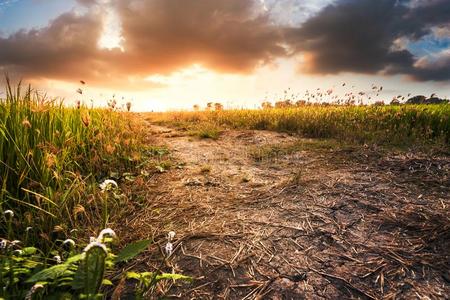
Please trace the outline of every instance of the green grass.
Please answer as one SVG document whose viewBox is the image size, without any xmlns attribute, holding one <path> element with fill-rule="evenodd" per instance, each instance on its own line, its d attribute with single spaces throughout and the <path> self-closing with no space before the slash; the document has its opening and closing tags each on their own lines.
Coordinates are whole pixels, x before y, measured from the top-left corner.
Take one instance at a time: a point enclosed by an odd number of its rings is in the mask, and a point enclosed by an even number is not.
<svg viewBox="0 0 450 300">
<path fill-rule="evenodd" d="M 0 222 L 0 236 L 15 239 L 23 240 L 26 235 L 29 240 L 33 238 L 40 244 L 52 245 L 55 239 L 69 237 L 69 232 L 74 229 L 88 228 L 92 231 L 104 228 L 111 218 L 122 210 L 124 204 L 115 199 L 106 198 L 99 190 L 98 185 L 100 181 L 109 177 L 111 173 L 119 174 L 138 172 L 137 167 L 145 162 L 147 155 L 142 129 L 132 119 L 130 114 L 103 109 L 72 108 L 64 106 L 61 101 L 43 98 L 33 93 L 31 89 L 24 90 L 19 86 L 13 90 L 9 84 L 5 99 L 0 99 L 0 176 L 1 180 L 0 201 L 0 214 L 9 209 L 14 212 L 13 227 L 15 231 L 10 232 L 4 222 Z"/>
<path fill-rule="evenodd" d="M 342 141 L 361 144 L 366 143 L 373 143 L 383 145 L 402 145 L 435 144 L 448 145 L 450 141 L 450 104 L 436 105 L 357 106 L 307 106 L 259 110 L 233 110 L 206 112 L 185 112 L 157 113 L 149 114 L 148 118 L 153 121 L 177 126 L 202 128 L 202 126 L 223 128 L 270 130 L 295 134 L 308 138 L 330 138 Z"/>
<path fill-rule="evenodd" d="M 144 182 L 152 172 L 156 173 L 169 169 L 172 163 L 167 157 L 168 149 L 149 145 L 143 125 L 130 113 L 104 109 L 73 108 L 65 106 L 60 100 L 43 98 L 29 88 L 24 90 L 20 85 L 13 89 L 7 79 L 6 98 L 0 99 L 0 284 L 0 299 L 22 299 L 29 295 L 34 299 L 47 299 L 51 296 L 57 299 L 102 299 L 103 286 L 113 284 L 106 279 L 115 264 L 120 263 L 113 254 L 111 241 L 100 237 L 89 243 L 87 239 L 105 227 L 115 227 L 134 205 L 133 195 L 121 190 L 132 184 L 134 189 L 140 188 L 138 182 Z M 178 274 L 142 273 L 132 273 L 132 277 L 123 274 L 123 279 L 137 280 L 136 291 L 139 296 L 153 288 L 159 280 L 189 278 Z M 141 247 L 143 241 L 128 245 L 121 253 L 130 259 L 147 248 L 148 243 Z M 120 185 L 113 184 L 102 190 L 99 184 L 106 179 L 115 179 Z M 64 242 L 67 238 L 76 242 L 68 250 Z M 85 251 L 81 250 L 89 244 Z"/>
</svg>

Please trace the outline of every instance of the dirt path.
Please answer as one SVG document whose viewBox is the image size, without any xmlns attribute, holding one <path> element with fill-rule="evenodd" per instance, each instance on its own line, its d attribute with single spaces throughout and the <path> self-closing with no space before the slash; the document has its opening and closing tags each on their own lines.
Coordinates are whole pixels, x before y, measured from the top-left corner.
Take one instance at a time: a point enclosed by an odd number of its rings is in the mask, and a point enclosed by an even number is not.
<svg viewBox="0 0 450 300">
<path fill-rule="evenodd" d="M 415 155 L 382 155 L 372 151 L 340 150 L 318 150 L 311 146 L 264 157 L 266 149 L 298 142 L 297 138 L 284 134 L 265 131 L 225 131 L 218 140 L 200 139 L 188 136 L 182 131 L 149 124 L 156 143 L 167 144 L 179 165 L 145 183 L 144 204 L 131 215 L 124 224 L 130 239 L 152 237 L 158 242 L 136 265 L 143 270 L 158 268 L 166 272 L 178 272 L 195 277 L 194 283 L 159 286 L 160 290 L 170 296 L 186 299 L 424 299 L 445 299 L 450 293 L 450 198 L 450 158 L 445 156 L 432 158 Z M 166 238 L 160 234 L 176 230 L 175 251 L 162 268 L 160 263 Z"/>
</svg>

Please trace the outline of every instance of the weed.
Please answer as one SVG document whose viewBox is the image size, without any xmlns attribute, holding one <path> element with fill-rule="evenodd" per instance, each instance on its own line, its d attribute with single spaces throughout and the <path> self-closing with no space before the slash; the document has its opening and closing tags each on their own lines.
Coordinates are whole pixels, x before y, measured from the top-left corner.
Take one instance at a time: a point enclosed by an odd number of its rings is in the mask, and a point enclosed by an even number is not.
<svg viewBox="0 0 450 300">
<path fill-rule="evenodd" d="M 202 167 L 201 165 L 200 172 L 202 174 L 206 174 L 211 172 L 212 167 L 209 165 L 203 165 Z"/>
<path fill-rule="evenodd" d="M 189 135 L 194 136 L 196 136 L 203 139 L 211 139 L 215 140 L 218 139 L 222 131 L 219 127 L 211 123 L 200 123 L 202 124 L 194 125 L 189 131 Z"/>
</svg>

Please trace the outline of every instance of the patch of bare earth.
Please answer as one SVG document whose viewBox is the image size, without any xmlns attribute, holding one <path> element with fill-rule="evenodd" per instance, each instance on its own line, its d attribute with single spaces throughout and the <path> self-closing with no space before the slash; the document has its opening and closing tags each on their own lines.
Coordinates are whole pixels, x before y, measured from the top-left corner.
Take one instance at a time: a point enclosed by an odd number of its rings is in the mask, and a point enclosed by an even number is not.
<svg viewBox="0 0 450 300">
<path fill-rule="evenodd" d="M 450 293 L 450 158 L 446 156 L 429 158 L 415 154 L 383 155 L 370 151 L 320 151 L 308 149 L 256 161 L 249 153 L 265 145 L 291 143 L 298 138 L 284 134 L 265 131 L 225 131 L 218 140 L 204 140 L 187 136 L 175 129 L 150 125 L 150 132 L 157 142 L 167 144 L 181 167 L 176 167 L 146 182 L 144 207 L 134 211 L 124 223 L 121 235 L 130 239 L 155 238 L 155 243 L 151 249 L 139 258 L 134 267 L 142 270 L 180 273 L 194 277 L 193 283 L 167 283 L 158 287 L 166 296 L 187 299 L 431 299 L 446 299 Z M 174 253 L 162 265 L 166 232 L 176 230 Z"/>
</svg>

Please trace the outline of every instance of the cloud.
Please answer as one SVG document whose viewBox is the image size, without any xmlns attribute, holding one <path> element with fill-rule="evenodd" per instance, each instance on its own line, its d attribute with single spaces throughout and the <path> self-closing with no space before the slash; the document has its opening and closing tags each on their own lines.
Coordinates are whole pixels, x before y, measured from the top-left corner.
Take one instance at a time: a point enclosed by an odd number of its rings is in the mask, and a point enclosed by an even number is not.
<svg viewBox="0 0 450 300">
<path fill-rule="evenodd" d="M 447 49 L 435 54 L 426 56 L 421 58 L 416 61 L 414 67 L 415 67 L 414 72 L 412 75 L 415 79 L 420 81 L 425 80 L 429 80 L 442 81 L 450 79 L 450 49 Z"/>
<path fill-rule="evenodd" d="M 258 64 L 270 62 L 276 57 L 284 55 L 286 50 L 281 46 L 282 38 L 279 28 L 271 25 L 267 16 L 255 13 L 255 7 L 261 5 L 259 1 L 237 0 L 155 0 L 151 1 L 118 1 L 117 7 L 122 24 L 123 35 L 125 39 L 124 47 L 129 57 L 127 64 L 131 64 L 135 72 L 169 72 L 181 66 L 186 66 L 197 63 L 220 72 L 251 72 Z"/>
<path fill-rule="evenodd" d="M 97 49 L 97 41 L 101 32 L 101 24 L 95 14 L 80 15 L 70 12 L 62 15 L 52 21 L 48 26 L 41 29 L 21 30 L 5 38 L 0 38 L 0 65 L 3 70 L 22 74 L 28 78 L 45 77 L 49 78 L 68 79 L 94 78 L 97 74 L 106 70 L 107 66 L 102 56 L 102 52 Z"/>
<path fill-rule="evenodd" d="M 417 80 L 450 80 L 450 73 L 444 74 L 445 64 L 422 64 L 423 67 L 416 67 L 417 58 L 406 48 L 398 47 L 400 41 L 405 45 L 405 40 L 413 41 L 418 40 L 430 33 L 433 27 L 448 23 L 450 12 L 450 3 L 446 0 L 435 0 L 420 4 L 405 0 L 341 0 L 332 5 L 327 6 L 316 15 L 309 19 L 300 27 L 287 29 L 287 39 L 297 53 L 303 53 L 305 57 L 304 71 L 321 74 L 336 74 L 342 72 L 400 74 L 406 74 Z"/>
<path fill-rule="evenodd" d="M 53 79 L 77 82 L 81 79 L 97 86 L 136 89 L 144 89 L 156 86 L 146 79 L 153 74 L 167 75 L 195 64 L 221 73 L 250 73 L 259 66 L 270 63 L 277 58 L 296 54 L 304 56 L 303 68 L 305 72 L 324 74 L 336 74 L 343 72 L 374 74 L 406 74 L 417 80 L 450 80 L 448 55 L 444 54 L 416 57 L 408 48 L 408 43 L 419 40 L 428 35 L 444 36 L 448 34 L 450 7 L 448 0 L 419 1 L 415 0 L 324 0 L 317 1 L 283 0 L 278 2 L 270 0 L 76 0 L 83 8 L 84 15 L 73 11 L 61 15 L 41 29 L 21 30 L 7 37 L 0 38 L 0 70 L 21 74 L 26 79 Z M 284 16 L 295 18 L 293 22 L 274 22 Z M 290 5 L 289 14 L 283 16 L 282 3 Z M 104 28 L 106 23 L 110 29 L 113 23 L 119 27 L 110 32 Z M 117 17 L 117 24 L 107 19 L 108 15 Z"/>
<path fill-rule="evenodd" d="M 282 45 L 281 29 L 271 24 L 267 15 L 255 12 L 255 5 L 261 5 L 260 1 L 246 0 L 175 0 L 129 1 L 115 0 L 109 1 L 77 0 L 87 8 L 88 13 L 81 15 L 71 12 L 63 14 L 42 29 L 22 30 L 6 38 L 0 38 L 0 69 L 13 71 L 22 74 L 27 78 L 37 77 L 77 81 L 81 79 L 105 86 L 149 83 L 143 79 L 153 73 L 168 74 L 178 69 L 197 64 L 221 72 L 245 73 L 250 72 L 259 65 L 270 62 L 275 58 L 287 54 Z M 104 49 L 98 47 L 98 41 L 102 39 L 105 9 L 115 9 L 121 24 L 121 40 L 123 49 Z"/>
</svg>

